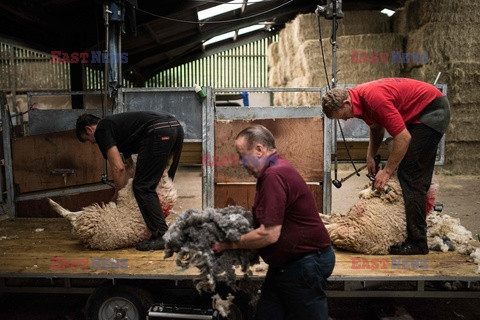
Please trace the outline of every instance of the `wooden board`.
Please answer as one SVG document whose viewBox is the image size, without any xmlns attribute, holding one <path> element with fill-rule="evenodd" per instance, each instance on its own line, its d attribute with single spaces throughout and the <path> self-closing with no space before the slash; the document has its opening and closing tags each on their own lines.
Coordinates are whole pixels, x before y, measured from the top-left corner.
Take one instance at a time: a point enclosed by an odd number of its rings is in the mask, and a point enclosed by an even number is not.
<svg viewBox="0 0 480 320">
<path fill-rule="evenodd" d="M 368 148 L 368 142 L 347 142 L 347 146 L 354 161 L 365 162 Z M 337 142 L 337 157 L 339 161 L 350 161 L 344 142 Z M 380 147 L 378 152 L 381 156 L 382 161 L 388 160 L 389 152 L 385 144 L 382 143 L 381 147 Z"/>
<path fill-rule="evenodd" d="M 101 176 L 105 171 L 105 161 L 97 146 L 89 143 L 80 143 L 77 139 L 73 130 L 63 132 L 29 136 L 18 138 L 12 140 L 13 173 L 15 185 L 18 193 L 23 193 L 93 183 L 101 181 Z M 65 178 L 62 174 L 51 174 L 54 169 L 74 169 L 74 174 L 66 174 Z"/>
<path fill-rule="evenodd" d="M 164 259 L 164 251 L 141 252 L 132 248 L 109 251 L 100 251 L 86 249 L 73 237 L 69 223 L 64 219 L 18 218 L 14 221 L 6 220 L 0 222 L 0 253 L 2 257 L 0 261 L 0 277 L 87 277 L 91 278 L 116 277 L 170 279 L 192 279 L 198 277 L 198 272 L 196 268 L 183 269 L 177 266 L 172 258 Z M 337 251 L 335 268 L 330 280 L 334 281 L 355 280 L 359 279 L 366 280 L 438 280 L 455 279 L 467 281 L 480 281 L 480 275 L 475 273 L 478 266 L 471 262 L 467 262 L 467 256 L 451 252 L 444 253 L 432 252 L 427 255 L 401 257 L 415 260 L 426 259 L 428 267 L 424 269 L 414 268 L 392 268 L 391 256 L 373 256 Z M 92 263 L 92 259 L 108 260 L 116 259 L 123 268 L 104 267 L 98 268 L 98 264 Z M 368 268 L 362 266 L 373 266 L 373 259 L 386 259 L 386 267 Z M 52 262 L 52 258 L 69 262 L 70 268 L 54 268 L 59 264 Z M 87 260 L 87 268 L 72 267 L 73 261 Z M 253 272 L 255 277 L 264 277 L 265 271 Z M 37 227 L 44 230 L 40 232 L 36 232 Z M 355 264 L 351 261 L 362 261 Z M 359 264 L 363 268 L 356 268 Z"/>
<path fill-rule="evenodd" d="M 187 142 L 183 144 L 183 146 L 180 161 L 181 164 L 201 164 L 202 162 L 202 143 L 200 142 Z"/>
<path fill-rule="evenodd" d="M 215 166 L 215 182 L 237 182 L 256 181 L 238 163 L 233 161 L 234 157 L 239 158 L 234 147 L 234 141 L 238 133 L 249 126 L 255 124 L 259 124 L 263 125 L 269 129 L 275 137 L 278 151 L 283 156 L 293 165 L 307 182 L 321 182 L 323 179 L 323 120 L 320 118 L 302 118 L 298 119 L 277 119 L 255 120 L 215 121 L 215 156 L 219 157 L 220 165 Z"/>
<path fill-rule="evenodd" d="M 255 184 L 215 184 L 215 207 L 220 208 L 225 207 L 229 205 L 238 205 L 243 207 L 248 210 L 251 210 L 253 205 L 255 194 Z M 317 184 L 308 184 L 314 196 L 319 213 L 322 211 L 323 201 L 323 190 L 321 185 Z"/>
</svg>

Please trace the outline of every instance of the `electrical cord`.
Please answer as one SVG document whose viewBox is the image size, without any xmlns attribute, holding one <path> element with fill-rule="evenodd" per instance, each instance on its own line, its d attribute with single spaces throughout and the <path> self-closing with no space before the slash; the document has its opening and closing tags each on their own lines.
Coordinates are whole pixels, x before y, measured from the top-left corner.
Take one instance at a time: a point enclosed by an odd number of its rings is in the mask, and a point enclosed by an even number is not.
<svg viewBox="0 0 480 320">
<path fill-rule="evenodd" d="M 318 28 L 319 32 L 319 39 L 321 50 L 322 58 L 324 69 L 326 80 L 328 90 L 331 90 L 330 82 L 329 81 L 328 74 L 326 66 L 324 50 L 322 38 L 321 28 L 320 15 L 317 15 Z M 358 177 L 360 175 L 354 163 L 349 149 L 345 139 L 343 130 L 339 119 L 336 119 L 336 122 L 340 130 L 341 135 L 350 161 L 355 171 L 355 173 Z M 337 153 L 335 153 L 335 157 L 334 162 L 335 160 L 334 173 L 334 181 L 332 181 L 337 188 L 341 187 L 341 182 L 338 181 L 337 172 Z M 333 40 L 333 34 L 330 38 L 330 42 L 332 45 L 336 45 Z M 335 30 L 338 30 L 338 23 L 339 22 L 335 21 Z"/>
<path fill-rule="evenodd" d="M 271 12 L 280 8 L 294 1 L 295 0 L 290 0 L 280 5 L 273 8 L 253 15 L 246 17 L 235 19 L 224 20 L 216 21 L 196 21 L 177 19 L 159 15 L 137 8 L 135 8 L 136 11 L 153 16 L 159 18 L 175 22 L 195 24 L 201 25 L 206 24 L 215 24 L 228 23 L 240 21 L 244 20 L 265 14 Z"/>
</svg>

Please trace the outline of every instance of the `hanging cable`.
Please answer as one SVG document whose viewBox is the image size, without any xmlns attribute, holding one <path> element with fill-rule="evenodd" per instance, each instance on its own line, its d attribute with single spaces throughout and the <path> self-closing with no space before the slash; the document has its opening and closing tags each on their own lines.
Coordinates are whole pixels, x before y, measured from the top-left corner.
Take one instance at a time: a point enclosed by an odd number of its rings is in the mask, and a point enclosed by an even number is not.
<svg viewBox="0 0 480 320">
<path fill-rule="evenodd" d="M 280 8 L 292 2 L 294 0 L 290 0 L 286 2 L 271 9 L 246 17 L 235 19 L 224 20 L 218 21 L 197 21 L 177 19 L 164 16 L 156 14 L 143 10 L 139 8 L 135 8 L 136 11 L 153 16 L 154 17 L 163 19 L 175 22 L 204 25 L 202 24 L 218 24 L 236 22 L 244 20 L 262 15 L 271 12 Z"/>
<path fill-rule="evenodd" d="M 319 39 L 325 76 L 328 90 L 331 90 L 331 88 L 327 70 L 325 59 L 324 49 L 323 45 L 321 29 L 320 14 L 317 13 L 317 19 L 319 34 Z M 347 154 L 357 176 L 361 176 L 357 169 L 355 165 L 349 149 L 345 139 L 343 130 L 339 119 L 335 119 L 335 122 L 339 128 L 342 138 L 344 144 L 347 152 Z M 336 186 L 334 187 L 340 188 L 342 184 L 340 180 L 338 180 L 338 170 L 337 165 L 338 161 L 337 157 L 337 153 L 335 151 L 334 158 L 334 180 L 331 182 Z M 332 35 L 330 38 L 330 42 L 332 46 L 336 46 L 336 42 L 334 38 L 334 35 L 338 29 L 338 22 L 334 19 L 332 23 Z M 338 83 L 337 82 L 334 75 L 334 84 Z M 334 134 L 336 135 L 336 131 Z M 336 138 L 335 141 L 336 144 Z"/>
</svg>

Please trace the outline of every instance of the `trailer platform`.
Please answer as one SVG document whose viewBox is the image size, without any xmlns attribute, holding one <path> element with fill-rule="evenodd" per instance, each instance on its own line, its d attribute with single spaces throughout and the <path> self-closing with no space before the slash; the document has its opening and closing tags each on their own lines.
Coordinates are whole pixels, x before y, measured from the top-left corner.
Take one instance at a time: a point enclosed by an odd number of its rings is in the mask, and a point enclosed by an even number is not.
<svg viewBox="0 0 480 320">
<path fill-rule="evenodd" d="M 107 251 L 102 251 L 86 249 L 71 233 L 70 223 L 66 219 L 56 218 L 16 218 L 18 219 L 0 221 L 0 292 L 41 292 L 45 290 L 49 292 L 67 293 L 71 291 L 78 293 L 90 293 L 93 289 L 85 285 L 86 281 L 96 279 L 119 281 L 123 279 L 148 280 L 195 281 L 200 275 L 195 267 L 184 269 L 177 266 L 173 258 L 164 259 L 164 251 L 141 252 L 132 248 Z M 478 266 L 469 260 L 469 257 L 455 252 L 432 252 L 427 255 L 403 256 L 373 256 L 336 250 L 336 267 L 329 280 L 328 295 L 334 297 L 447 297 L 480 298 L 480 274 L 476 273 Z M 254 271 L 253 279 L 261 281 L 266 271 Z M 44 280 L 31 284 L 28 279 Z"/>
</svg>

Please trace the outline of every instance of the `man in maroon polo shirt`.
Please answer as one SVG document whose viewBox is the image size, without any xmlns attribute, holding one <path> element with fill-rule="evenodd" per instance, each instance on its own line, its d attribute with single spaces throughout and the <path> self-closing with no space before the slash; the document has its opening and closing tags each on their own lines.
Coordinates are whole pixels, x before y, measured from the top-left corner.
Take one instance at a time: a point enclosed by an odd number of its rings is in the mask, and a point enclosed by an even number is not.
<svg viewBox="0 0 480 320">
<path fill-rule="evenodd" d="M 407 226 L 407 241 L 401 245 L 390 247 L 390 254 L 428 254 L 428 247 L 426 233 L 426 207 L 427 193 L 432 179 L 437 147 L 448 126 L 450 119 L 450 108 L 447 98 L 435 87 L 427 83 L 411 79 L 401 78 L 385 78 L 359 85 L 353 89 L 335 88 L 326 93 L 322 98 L 322 105 L 325 115 L 330 118 L 347 120 L 355 117 L 364 120 L 370 128 L 370 140 L 367 153 L 367 164 L 369 173 L 375 174 L 374 188 L 384 188 L 394 171 L 398 168 L 397 174 L 401 185 L 405 203 Z M 384 169 L 377 172 L 374 158 L 384 137 L 385 129 L 393 137 L 394 145 Z"/>
<path fill-rule="evenodd" d="M 259 254 L 269 266 L 254 319 L 278 319 L 291 318 L 311 320 L 328 318 L 328 310 L 325 292 L 327 279 L 333 271 L 335 260 L 330 238 L 320 217 L 311 191 L 301 176 L 276 150 L 275 139 L 268 129 L 259 124 L 240 131 L 235 141 L 235 147 L 242 160 L 242 164 L 248 172 L 257 178 L 256 192 L 252 212 L 256 229 L 244 235 L 237 242 L 216 242 L 212 248 L 216 252 L 233 249 L 259 249 Z"/>
</svg>

